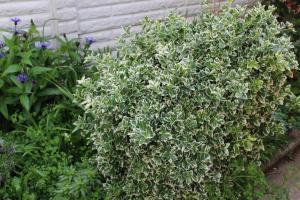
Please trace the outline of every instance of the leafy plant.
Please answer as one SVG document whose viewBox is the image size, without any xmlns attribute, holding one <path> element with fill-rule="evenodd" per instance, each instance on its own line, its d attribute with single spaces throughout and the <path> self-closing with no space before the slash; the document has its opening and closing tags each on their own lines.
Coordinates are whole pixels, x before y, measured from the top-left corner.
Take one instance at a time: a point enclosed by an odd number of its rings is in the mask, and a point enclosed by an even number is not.
<svg viewBox="0 0 300 200">
<path fill-rule="evenodd" d="M 287 27 L 283 24 L 278 23 L 273 14 L 274 8 L 266 10 L 262 5 L 249 10 L 240 7 L 222 9 L 218 15 L 204 13 L 192 23 L 172 13 L 165 21 L 152 21 L 146 18 L 141 33 L 132 33 L 128 30 L 120 42 L 118 52 L 119 57 L 115 58 L 108 54 L 102 57 L 92 56 L 88 59 L 96 63 L 97 71 L 92 77 L 81 79 L 75 96 L 86 112 L 76 123 L 78 128 L 90 136 L 97 152 L 98 168 L 105 178 L 104 188 L 111 199 L 216 199 L 213 194 L 219 194 L 218 199 L 227 199 L 229 189 L 233 192 L 229 199 L 246 199 L 254 189 L 253 184 L 247 185 L 244 193 L 236 190 L 238 182 L 229 183 L 229 178 L 235 175 L 238 170 L 241 175 L 247 167 L 253 175 L 250 163 L 259 166 L 265 140 L 269 137 L 276 136 L 284 133 L 284 126 L 274 118 L 273 114 L 284 101 L 292 95 L 286 81 L 297 65 L 290 40 L 284 32 Z"/>
<path fill-rule="evenodd" d="M 275 13 L 278 20 L 282 22 L 289 22 L 292 29 L 286 32 L 290 36 L 293 43 L 294 49 L 298 63 L 300 60 L 300 5 L 299 1 L 295 0 L 263 0 L 263 3 L 267 5 L 271 5 L 276 7 Z M 293 102 L 289 103 L 285 106 L 281 108 L 279 112 L 277 117 L 285 123 L 288 128 L 300 128 L 300 102 L 299 104 L 300 86 L 299 71 L 294 70 L 292 78 L 288 79 L 291 86 L 292 91 L 296 96 L 298 98 L 294 98 Z"/>
<path fill-rule="evenodd" d="M 94 154 L 87 139 L 88 135 L 84 135 L 74 129 L 73 122 L 82 111 L 73 101 L 72 93 L 77 82 L 83 75 L 87 76 L 91 72 L 84 60 L 87 55 L 91 54 L 90 46 L 96 41 L 91 37 L 87 37 L 85 43 L 81 44 L 79 39 L 69 39 L 65 34 L 61 37 L 49 38 L 38 32 L 33 21 L 27 32 L 18 28 L 21 18 L 11 18 L 14 26 L 12 30 L 1 30 L 4 34 L 4 41 L 0 40 L 0 98 L 1 102 L 0 107 L 1 138 L 0 143 L 0 185 L 1 183 L 0 194 L 1 199 L 23 199 L 27 200 L 42 199 L 95 199 L 104 198 L 101 186 L 101 178 L 91 159 Z M 58 42 L 57 46 L 51 45 Z"/>
<path fill-rule="evenodd" d="M 72 117 L 66 118 L 64 112 L 57 110 L 59 106 L 50 107 L 44 108 L 37 127 L 29 126 L 25 131 L 17 130 L 4 134 L 3 137 L 9 146 L 15 146 L 15 150 L 11 157 L 14 163 L 14 167 L 10 168 L 5 180 L 4 179 L 0 191 L 0 195 L 2 199 L 28 199 L 32 200 L 37 199 L 99 199 L 103 194 L 100 186 L 101 178 L 89 157 L 93 157 L 93 153 L 85 138 L 76 131 L 72 133 Z"/>
<path fill-rule="evenodd" d="M 0 139 L 0 186 L 4 185 L 6 180 L 9 176 L 10 172 L 14 167 L 14 162 L 12 158 L 12 156 L 15 150 L 14 146 L 7 144 L 8 143 L 1 138 Z M 2 133 L 0 132 L 0 134 L 4 134 Z"/>
<path fill-rule="evenodd" d="M 61 38 L 52 39 L 45 37 L 39 33 L 33 21 L 31 21 L 31 26 L 27 32 L 19 29 L 18 25 L 22 21 L 18 18 L 11 18 L 15 28 L 11 30 L 2 30 L 3 33 L 7 33 L 12 36 L 4 36 L 4 41 L 0 41 L 0 99 L 1 103 L 0 108 L 0 117 L 10 121 L 11 122 L 20 124 L 24 123 L 35 123 L 34 117 L 38 114 L 43 104 L 50 103 L 66 98 L 72 99 L 72 89 L 78 80 L 87 72 L 84 62 L 86 55 L 90 53 L 89 49 L 94 40 L 90 37 L 86 39 L 86 43 L 81 47 L 79 39 L 68 39 L 66 35 Z M 58 48 L 51 48 L 51 43 L 59 42 Z"/>
<path fill-rule="evenodd" d="M 289 35 L 290 35 L 295 48 L 295 51 L 298 61 L 300 61 L 300 2 L 296 0 L 264 0 L 263 2 L 268 5 L 271 5 L 276 7 L 276 8 L 275 12 L 279 21 L 288 22 L 290 22 L 294 29 L 293 31 L 289 31 Z"/>
</svg>

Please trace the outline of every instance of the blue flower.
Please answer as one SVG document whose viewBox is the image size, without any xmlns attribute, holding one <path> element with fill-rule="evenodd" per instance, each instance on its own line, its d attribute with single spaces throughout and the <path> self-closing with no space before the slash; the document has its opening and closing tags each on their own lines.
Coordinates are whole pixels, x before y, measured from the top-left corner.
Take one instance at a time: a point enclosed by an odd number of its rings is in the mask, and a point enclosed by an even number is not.
<svg viewBox="0 0 300 200">
<path fill-rule="evenodd" d="M 4 58 L 5 56 L 5 54 L 1 53 L 0 54 L 0 59 Z"/>
<path fill-rule="evenodd" d="M 4 41 L 0 40 L 0 49 L 4 47 L 5 45 Z"/>
<path fill-rule="evenodd" d="M 89 36 L 85 38 L 86 42 L 86 44 L 90 45 L 96 42 L 96 41 L 93 37 Z"/>
<path fill-rule="evenodd" d="M 28 81 L 28 75 L 25 73 L 20 73 L 19 75 L 18 73 L 17 80 L 19 81 L 24 84 L 24 83 Z"/>
<path fill-rule="evenodd" d="M 35 45 L 37 48 L 44 49 L 48 49 L 50 46 L 50 42 L 39 41 L 41 42 L 36 42 Z"/>
<path fill-rule="evenodd" d="M 21 23 L 21 19 L 17 17 L 13 17 L 15 18 L 12 18 L 9 20 L 15 24 L 15 27 L 20 21 Z"/>
</svg>

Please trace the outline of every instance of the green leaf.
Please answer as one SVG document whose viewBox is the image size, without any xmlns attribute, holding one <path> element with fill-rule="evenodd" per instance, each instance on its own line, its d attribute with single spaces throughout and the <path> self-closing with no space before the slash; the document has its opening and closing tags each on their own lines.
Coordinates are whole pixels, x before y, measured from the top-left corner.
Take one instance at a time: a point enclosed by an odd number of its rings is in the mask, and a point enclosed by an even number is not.
<svg viewBox="0 0 300 200">
<path fill-rule="evenodd" d="M 9 78 L 18 88 L 23 89 L 23 84 L 19 81 L 18 81 L 16 76 L 15 75 L 11 75 Z"/>
<path fill-rule="evenodd" d="M 4 82 L 1 78 L 0 80 L 0 88 L 2 88 L 4 84 Z"/>
<path fill-rule="evenodd" d="M 1 103 L 0 106 L 0 111 L 5 118 L 8 119 L 9 119 L 8 111 L 7 106 L 7 104 L 5 103 Z M 4 102 L 2 100 L 4 99 L 1 99 L 1 102 Z"/>
<path fill-rule="evenodd" d="M 28 96 L 26 95 L 21 95 L 20 97 L 20 101 L 23 107 L 28 111 L 30 110 L 30 100 Z"/>
<path fill-rule="evenodd" d="M 23 92 L 23 90 L 17 87 L 11 87 L 7 89 L 6 88 L 6 93 L 11 94 L 22 94 Z"/>
<path fill-rule="evenodd" d="M 35 103 L 34 104 L 33 109 L 32 107 L 33 112 L 38 113 L 40 111 L 42 103 L 43 103 L 44 99 L 45 98 L 40 97 L 42 98 L 39 98 L 37 102 Z"/>
<path fill-rule="evenodd" d="M 263 89 L 263 81 L 258 79 L 255 79 L 252 84 L 252 88 L 254 92 L 258 92 L 262 87 Z"/>
<path fill-rule="evenodd" d="M 72 101 L 73 99 L 73 94 L 66 88 L 62 86 L 59 86 L 55 81 L 51 81 L 53 80 L 46 78 L 48 77 L 43 77 L 44 79 L 54 84 L 61 93 L 62 94 L 71 99 Z"/>
<path fill-rule="evenodd" d="M 5 97 L 4 100 L 5 104 L 9 105 L 12 104 L 16 104 L 14 103 L 18 102 L 18 97 Z"/>
<path fill-rule="evenodd" d="M 21 182 L 20 178 L 14 177 L 11 183 L 13 188 L 14 188 L 17 193 L 19 194 L 21 190 Z"/>
<path fill-rule="evenodd" d="M 24 83 L 25 89 L 25 93 L 31 93 L 31 92 L 33 85 L 31 81 L 29 83 L 28 81 L 25 85 Z"/>
<path fill-rule="evenodd" d="M 37 96 L 47 96 L 58 95 L 62 95 L 62 93 L 59 89 L 55 88 L 49 88 L 45 89 L 38 93 Z"/>
<path fill-rule="evenodd" d="M 253 60 L 249 61 L 247 64 L 247 68 L 250 69 L 258 69 L 258 65 L 257 61 Z"/>
<path fill-rule="evenodd" d="M 34 76 L 36 75 L 43 74 L 47 72 L 52 71 L 52 69 L 51 68 L 43 67 L 34 67 L 30 69 L 29 73 Z"/>
<path fill-rule="evenodd" d="M 21 71 L 21 66 L 19 65 L 13 64 L 15 65 L 11 65 L 3 72 L 2 77 L 3 77 L 9 74 L 15 73 Z"/>
<path fill-rule="evenodd" d="M 30 51 L 26 51 L 28 52 L 21 53 L 20 56 L 22 57 L 21 62 L 23 64 L 29 65 L 32 66 L 32 63 L 30 58 L 32 54 L 32 52 Z"/>
</svg>

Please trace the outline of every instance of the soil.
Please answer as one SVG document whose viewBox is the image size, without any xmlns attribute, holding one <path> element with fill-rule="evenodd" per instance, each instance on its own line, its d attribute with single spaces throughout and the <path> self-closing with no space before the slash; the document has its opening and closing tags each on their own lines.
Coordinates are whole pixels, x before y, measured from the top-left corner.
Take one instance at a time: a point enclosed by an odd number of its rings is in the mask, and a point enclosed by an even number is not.
<svg viewBox="0 0 300 200">
<path fill-rule="evenodd" d="M 268 182 L 275 186 L 280 186 L 280 188 L 284 188 L 287 192 L 290 200 L 300 200 L 300 148 L 298 147 L 295 151 L 287 156 L 281 160 L 270 170 L 266 173 L 267 175 Z"/>
</svg>

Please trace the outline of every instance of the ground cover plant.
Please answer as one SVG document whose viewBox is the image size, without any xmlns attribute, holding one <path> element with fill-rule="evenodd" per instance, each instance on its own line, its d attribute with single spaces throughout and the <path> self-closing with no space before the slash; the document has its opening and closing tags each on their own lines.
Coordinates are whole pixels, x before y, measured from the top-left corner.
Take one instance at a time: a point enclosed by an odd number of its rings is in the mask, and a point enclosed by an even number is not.
<svg viewBox="0 0 300 200">
<path fill-rule="evenodd" d="M 204 13 L 191 23 L 173 13 L 164 21 L 144 20 L 142 32 L 136 34 L 129 31 L 120 39 L 117 59 L 108 54 L 104 56 L 92 56 L 88 59 L 96 63 L 97 72 L 90 77 L 81 79 L 75 96 L 84 109 L 85 114 L 80 117 L 76 124 L 78 129 L 90 136 L 97 152 L 96 158 L 98 169 L 104 178 L 103 187 L 110 199 L 256 199 L 262 196 L 266 188 L 264 180 L 258 180 L 257 175 L 262 173 L 257 169 L 261 162 L 261 156 L 268 138 L 284 134 L 284 125 L 274 117 L 274 112 L 286 101 L 293 98 L 286 81 L 297 66 L 290 39 L 284 32 L 287 27 L 283 24 L 278 23 L 273 14 L 274 9 L 265 9 L 262 5 L 249 10 L 240 7 L 222 9 L 218 15 Z"/>
</svg>

